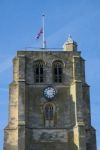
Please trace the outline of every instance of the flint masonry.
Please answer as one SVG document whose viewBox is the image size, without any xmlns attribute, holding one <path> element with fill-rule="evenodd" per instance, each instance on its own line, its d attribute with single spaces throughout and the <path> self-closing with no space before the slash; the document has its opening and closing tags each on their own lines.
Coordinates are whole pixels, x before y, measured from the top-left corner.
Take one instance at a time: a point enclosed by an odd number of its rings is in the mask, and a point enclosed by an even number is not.
<svg viewBox="0 0 100 150">
<path fill-rule="evenodd" d="M 89 91 L 89 86 L 85 79 L 85 71 L 84 60 L 81 56 L 81 52 L 77 50 L 77 44 L 70 36 L 64 44 L 63 49 L 44 49 L 29 51 L 18 51 L 16 56 L 13 60 L 13 80 L 9 87 L 9 119 L 8 124 L 4 131 L 4 150 L 96 150 L 96 139 L 95 130 L 91 124 L 90 100 Z"/>
</svg>

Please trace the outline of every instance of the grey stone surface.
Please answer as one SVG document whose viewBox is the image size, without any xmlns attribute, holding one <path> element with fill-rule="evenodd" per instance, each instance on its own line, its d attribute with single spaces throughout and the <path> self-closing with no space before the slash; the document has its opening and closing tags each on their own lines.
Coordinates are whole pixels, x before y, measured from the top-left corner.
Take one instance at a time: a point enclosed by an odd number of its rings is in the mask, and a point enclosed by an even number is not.
<svg viewBox="0 0 100 150">
<path fill-rule="evenodd" d="M 85 79 L 85 69 L 84 60 L 81 56 L 80 52 L 77 51 L 77 46 L 75 42 L 65 44 L 64 51 L 18 51 L 16 56 L 13 61 L 13 80 L 9 88 L 10 93 L 9 94 L 10 97 L 9 102 L 9 120 L 8 125 L 5 129 L 4 146 L 4 150 L 65 150 L 96 150 L 96 137 L 95 130 L 91 124 L 90 100 L 89 91 L 89 87 Z M 44 71 L 45 81 L 42 83 L 35 83 L 34 78 L 34 62 L 38 60 L 43 60 L 44 64 Z M 53 62 L 58 60 L 62 62 L 63 66 L 63 79 L 62 83 L 54 83 L 53 78 L 53 73 L 52 68 Z M 54 107 L 54 116 L 52 121 L 50 122 L 45 121 L 44 108 L 47 103 L 51 103 Z M 48 102 L 48 100 L 44 97 L 43 92 L 44 88 L 48 86 L 52 86 L 56 89 L 57 93 L 54 99 Z M 46 123 L 51 123 L 51 126 L 46 125 Z"/>
</svg>

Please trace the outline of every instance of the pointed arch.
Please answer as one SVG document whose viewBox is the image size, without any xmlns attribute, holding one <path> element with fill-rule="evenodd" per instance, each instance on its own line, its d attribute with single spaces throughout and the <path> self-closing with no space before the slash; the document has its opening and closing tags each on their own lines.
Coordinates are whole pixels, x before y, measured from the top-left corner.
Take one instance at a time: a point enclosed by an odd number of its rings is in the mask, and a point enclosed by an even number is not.
<svg viewBox="0 0 100 150">
<path fill-rule="evenodd" d="M 34 79 L 35 83 L 43 83 L 44 81 L 44 64 L 45 64 L 43 60 L 38 60 L 34 62 Z"/>
<path fill-rule="evenodd" d="M 49 104 L 45 106 L 45 119 L 48 120 L 53 120 L 53 105 L 51 104 Z"/>
<path fill-rule="evenodd" d="M 57 83 L 61 83 L 63 79 L 63 65 L 62 61 L 58 60 L 56 60 L 55 62 L 54 60 L 52 67 L 53 65 L 53 81 Z"/>
<path fill-rule="evenodd" d="M 54 127 L 55 123 L 54 125 L 55 121 L 55 105 L 52 103 L 48 103 L 44 105 L 44 115 L 45 127 Z"/>
</svg>

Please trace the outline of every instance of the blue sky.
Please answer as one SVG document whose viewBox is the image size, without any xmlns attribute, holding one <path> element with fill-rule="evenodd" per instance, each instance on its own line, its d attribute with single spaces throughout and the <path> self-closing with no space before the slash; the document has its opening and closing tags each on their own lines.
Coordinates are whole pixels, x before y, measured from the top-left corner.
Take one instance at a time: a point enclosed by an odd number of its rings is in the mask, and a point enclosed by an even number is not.
<svg viewBox="0 0 100 150">
<path fill-rule="evenodd" d="M 2 150 L 3 140 L 3 128 L 7 125 L 8 111 L 8 97 L 9 99 L 8 90 L 8 85 L 12 80 L 12 59 L 15 55 L 17 50 L 25 49 L 27 47 L 41 47 L 41 39 L 38 41 L 35 40 L 36 35 L 40 29 L 42 25 L 41 16 L 44 12 L 45 16 L 45 35 L 47 42 L 47 47 L 57 48 L 61 48 L 63 44 L 66 40 L 69 34 L 71 34 L 73 38 L 78 44 L 79 50 L 83 51 L 82 52 L 82 56 L 86 59 L 86 79 L 87 83 L 91 86 L 91 102 L 92 122 L 93 126 L 97 129 L 97 136 L 98 150 L 100 150 L 100 116 L 99 118 L 100 110 L 100 94 L 99 90 L 100 80 L 100 0 L 8 0 L 0 0 L 0 61 L 0 119 L 0 146 L 1 144 L 0 150 Z"/>
</svg>

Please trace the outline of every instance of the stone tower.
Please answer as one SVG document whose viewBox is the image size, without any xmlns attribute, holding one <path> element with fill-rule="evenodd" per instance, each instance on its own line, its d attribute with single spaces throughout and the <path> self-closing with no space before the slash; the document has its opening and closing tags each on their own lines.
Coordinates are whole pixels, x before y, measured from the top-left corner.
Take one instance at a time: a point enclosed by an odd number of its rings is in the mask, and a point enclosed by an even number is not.
<svg viewBox="0 0 100 150">
<path fill-rule="evenodd" d="M 7 126 L 4 131 L 5 134 L 4 139 L 4 150 L 96 150 L 96 141 L 95 130 L 91 124 L 90 100 L 89 91 L 89 86 L 86 82 L 85 77 L 85 71 L 84 60 L 81 56 L 81 53 L 77 49 L 77 43 L 73 41 L 70 36 L 63 46 L 64 50 L 46 49 L 42 49 L 31 51 L 18 51 L 16 56 L 13 60 L 13 80 L 9 87 L 10 92 L 9 95 L 9 121 Z"/>
</svg>

